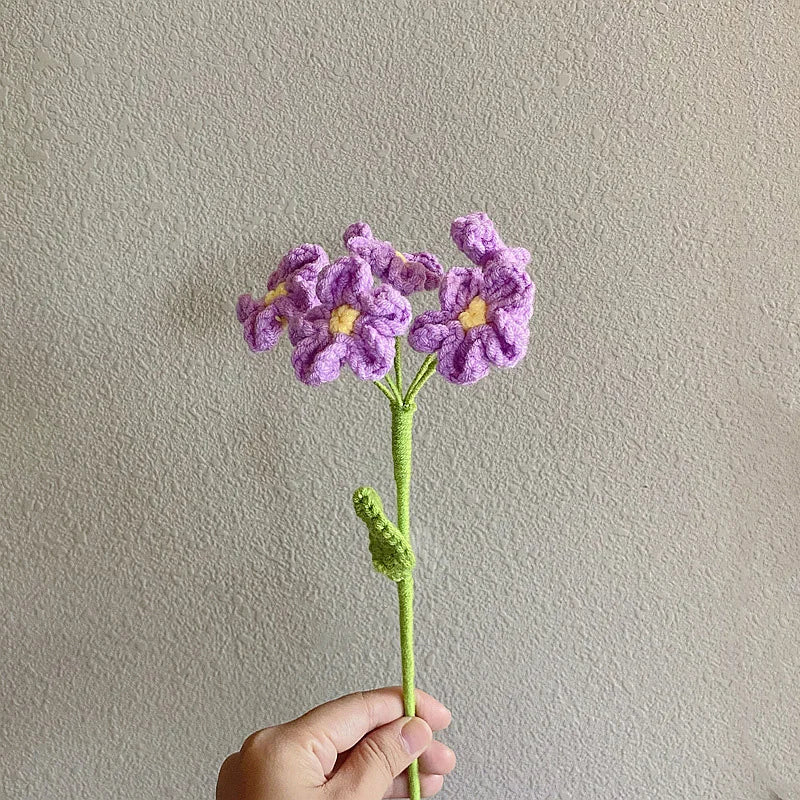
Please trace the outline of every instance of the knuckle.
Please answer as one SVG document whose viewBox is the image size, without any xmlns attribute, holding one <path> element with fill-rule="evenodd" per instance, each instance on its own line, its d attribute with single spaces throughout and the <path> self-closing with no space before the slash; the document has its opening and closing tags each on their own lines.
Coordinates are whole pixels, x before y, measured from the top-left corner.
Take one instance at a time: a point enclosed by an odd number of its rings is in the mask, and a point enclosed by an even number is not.
<svg viewBox="0 0 800 800">
<path fill-rule="evenodd" d="M 230 787 L 237 785 L 239 780 L 240 764 L 241 757 L 239 751 L 228 756 L 221 766 L 218 774 L 216 798 L 224 798 Z"/>
<path fill-rule="evenodd" d="M 375 738 L 367 736 L 359 745 L 361 757 L 367 764 L 369 768 L 380 770 L 385 777 L 390 780 L 394 778 L 396 773 L 399 772 L 393 759 Z"/>
<path fill-rule="evenodd" d="M 269 727 L 257 731 L 253 733 L 245 739 L 240 749 L 242 756 L 256 755 L 262 755 L 274 745 L 276 727 Z"/>
<path fill-rule="evenodd" d="M 360 691 L 356 693 L 356 695 L 363 706 L 365 710 L 366 717 L 368 722 L 370 730 L 374 727 L 373 722 L 374 718 L 373 711 L 373 707 L 369 697 L 365 691 Z"/>
<path fill-rule="evenodd" d="M 286 736 L 287 742 L 291 741 L 293 745 L 305 752 L 313 754 L 321 763 L 331 762 L 335 764 L 338 754 L 337 747 L 326 731 L 313 729 L 301 718 L 287 725 L 287 732 Z"/>
</svg>

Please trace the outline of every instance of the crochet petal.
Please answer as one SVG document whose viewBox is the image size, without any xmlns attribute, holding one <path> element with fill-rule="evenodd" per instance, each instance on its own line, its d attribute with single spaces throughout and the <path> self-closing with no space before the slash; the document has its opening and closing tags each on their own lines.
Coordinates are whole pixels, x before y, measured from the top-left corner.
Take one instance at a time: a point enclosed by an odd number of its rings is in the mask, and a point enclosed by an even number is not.
<svg viewBox="0 0 800 800">
<path fill-rule="evenodd" d="M 289 318 L 288 332 L 291 343 L 296 345 L 305 338 L 327 335 L 329 330 L 330 312 L 321 305 L 317 305 L 305 313 Z"/>
<path fill-rule="evenodd" d="M 360 380 L 377 380 L 386 375 L 392 366 L 395 353 L 395 341 L 393 336 L 384 336 L 368 325 L 362 325 L 348 343 L 347 363 Z"/>
<path fill-rule="evenodd" d="M 527 323 L 522 325 L 504 310 L 500 309 L 495 314 L 491 324 L 480 327 L 478 335 L 481 340 L 486 357 L 494 365 L 500 367 L 510 367 L 516 365 L 524 356 L 526 352 L 530 333 Z"/>
<path fill-rule="evenodd" d="M 441 309 L 448 312 L 452 315 L 457 315 L 467 307 L 472 299 L 482 291 L 484 283 L 482 269 L 475 267 L 470 268 L 462 267 L 454 267 L 445 274 L 442 280 L 439 292 L 439 297 Z"/>
<path fill-rule="evenodd" d="M 273 349 L 277 343 L 284 326 L 279 320 L 276 310 L 273 306 L 268 306 L 247 317 L 243 323 L 243 331 L 245 340 L 252 351 L 261 352 Z"/>
<path fill-rule="evenodd" d="M 406 296 L 423 288 L 426 278 L 424 266 L 418 262 L 406 261 L 395 256 L 391 261 L 388 268 L 382 278 L 390 285 L 398 290 L 402 295 Z"/>
<path fill-rule="evenodd" d="M 515 266 L 519 268 L 525 268 L 529 263 L 531 259 L 531 255 L 529 251 L 524 248 L 518 247 L 514 248 L 508 248 L 498 251 L 489 258 L 484 266 L 485 270 L 492 266 L 497 265 L 504 264 L 508 266 Z"/>
<path fill-rule="evenodd" d="M 441 264 L 434 254 L 426 252 L 418 252 L 404 255 L 406 259 L 423 265 L 425 272 L 425 282 L 421 289 L 428 291 L 438 288 L 441 282 L 444 271 Z"/>
<path fill-rule="evenodd" d="M 438 352 L 437 370 L 448 382 L 464 385 L 475 383 L 489 373 L 490 364 L 485 352 L 480 327 L 469 329 L 462 337 L 452 336 L 445 340 Z"/>
<path fill-rule="evenodd" d="M 381 278 L 385 278 L 390 265 L 396 254 L 394 247 L 388 242 L 375 239 L 371 237 L 354 237 L 349 240 L 348 248 L 352 254 L 364 259 L 369 265 L 373 273 Z"/>
<path fill-rule="evenodd" d="M 487 303 L 493 316 L 497 309 L 503 309 L 520 322 L 527 322 L 531 315 L 533 302 L 534 288 L 530 277 L 523 267 L 501 261 L 491 264 L 484 269 L 484 290 L 482 295 Z"/>
<path fill-rule="evenodd" d="M 291 360 L 297 377 L 302 382 L 308 385 L 315 386 L 334 380 L 338 377 L 341 366 L 347 354 L 347 346 L 346 337 L 342 335 L 332 336 L 325 329 L 311 336 L 302 338 L 297 344 L 293 352 Z"/>
<path fill-rule="evenodd" d="M 322 304 L 329 310 L 333 309 L 344 303 L 358 308 L 360 296 L 370 291 L 373 285 L 373 277 L 368 263 L 359 257 L 351 256 L 341 258 L 326 267 L 321 271 L 317 285 L 317 295 Z"/>
<path fill-rule="evenodd" d="M 375 330 L 379 335 L 393 337 L 402 335 L 407 331 L 411 316 L 411 305 L 395 288 L 387 284 L 381 284 L 362 296 L 360 302 L 361 316 L 357 322 L 356 326 L 368 326 Z"/>
<path fill-rule="evenodd" d="M 287 296 L 276 298 L 275 304 L 281 306 L 281 312 L 287 315 L 303 313 L 319 304 L 316 292 L 317 274 L 311 279 L 307 279 L 303 276 L 295 276 L 287 282 Z"/>
<path fill-rule="evenodd" d="M 392 243 L 374 238 L 367 225 L 368 235 L 357 235 L 364 232 L 355 224 L 346 231 L 346 244 L 351 253 L 360 257 L 368 262 L 373 273 L 382 280 L 393 286 L 405 296 L 417 291 L 436 289 L 439 285 L 443 270 L 435 256 L 426 252 L 399 255 Z"/>
<path fill-rule="evenodd" d="M 370 226 L 366 223 L 362 221 L 357 221 L 348 226 L 344 233 L 343 238 L 344 246 L 349 247 L 349 241 L 355 237 L 360 237 L 372 240 L 373 236 Z"/>
<path fill-rule="evenodd" d="M 415 351 L 426 353 L 434 353 L 440 348 L 445 340 L 454 336 L 459 336 L 459 331 L 463 337 L 463 329 L 460 323 L 446 312 L 438 311 L 425 312 L 414 319 L 409 329 L 408 342 Z"/>
<path fill-rule="evenodd" d="M 264 308 L 263 302 L 255 300 L 250 294 L 241 294 L 238 299 L 236 309 L 237 317 L 240 323 L 244 323 L 246 319 L 254 314 L 258 311 Z"/>
<path fill-rule="evenodd" d="M 402 258 L 396 255 L 391 259 L 388 268 L 381 277 L 406 296 L 418 291 L 435 289 L 439 287 L 442 275 L 442 267 L 433 255 L 426 253 L 418 253 L 414 254 L 403 254 Z"/>
<path fill-rule="evenodd" d="M 296 277 L 304 281 L 315 280 L 320 270 L 330 262 L 323 248 L 315 244 L 306 243 L 292 249 L 283 256 L 277 268 L 270 277 L 268 281 L 268 289 L 273 290 L 282 282 L 286 282 Z"/>
<path fill-rule="evenodd" d="M 484 212 L 476 212 L 454 219 L 451 225 L 451 237 L 458 248 L 463 253 L 474 263 L 481 266 L 496 252 L 505 248 L 490 218 Z"/>
</svg>

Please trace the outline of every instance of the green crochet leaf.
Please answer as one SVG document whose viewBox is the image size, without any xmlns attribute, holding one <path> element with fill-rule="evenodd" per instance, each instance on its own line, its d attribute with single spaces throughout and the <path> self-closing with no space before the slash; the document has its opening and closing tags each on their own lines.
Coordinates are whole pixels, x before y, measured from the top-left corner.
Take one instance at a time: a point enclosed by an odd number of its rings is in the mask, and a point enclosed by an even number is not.
<svg viewBox="0 0 800 800">
<path fill-rule="evenodd" d="M 365 524 L 369 532 L 369 547 L 374 568 L 394 581 L 401 581 L 410 574 L 415 565 L 415 557 L 410 545 L 396 526 L 385 515 L 380 498 L 376 491 L 369 487 L 361 487 L 353 494 L 353 503 L 356 514 Z"/>
</svg>

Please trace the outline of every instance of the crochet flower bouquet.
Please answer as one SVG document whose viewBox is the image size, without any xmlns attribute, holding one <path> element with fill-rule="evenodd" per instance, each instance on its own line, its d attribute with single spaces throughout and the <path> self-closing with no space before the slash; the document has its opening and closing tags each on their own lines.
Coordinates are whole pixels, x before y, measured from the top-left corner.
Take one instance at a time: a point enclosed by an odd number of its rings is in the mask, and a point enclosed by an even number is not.
<svg viewBox="0 0 800 800">
<path fill-rule="evenodd" d="M 389 402 L 391 413 L 391 446 L 396 486 L 396 521 L 390 521 L 374 488 L 359 487 L 352 496 L 355 512 L 367 527 L 373 566 L 398 585 L 403 695 L 406 715 L 414 715 L 413 584 L 414 553 L 410 542 L 409 515 L 412 427 L 416 396 L 435 371 L 450 383 L 469 385 L 488 375 L 491 366 L 508 367 L 516 365 L 526 353 L 535 289 L 526 269 L 531 256 L 526 249 L 505 247 L 487 215 L 477 212 L 452 221 L 451 239 L 474 266 L 456 266 L 445 272 L 437 258 L 428 252 L 402 253 L 388 242 L 375 238 L 366 222 L 349 225 L 343 239 L 349 254 L 331 263 L 320 245 L 303 244 L 287 253 L 267 281 L 267 293 L 261 296 L 241 295 L 236 310 L 247 343 L 254 352 L 273 350 L 285 330 L 293 349 L 291 360 L 297 379 L 313 387 L 336 379 L 345 363 L 360 380 L 372 382 Z M 408 385 L 403 381 L 401 337 L 406 334 L 411 348 L 427 355 Z M 438 289 L 440 309 L 424 312 L 411 321 L 410 293 Z M 411 799 L 420 798 L 418 764 L 414 762 L 408 772 Z"/>
</svg>

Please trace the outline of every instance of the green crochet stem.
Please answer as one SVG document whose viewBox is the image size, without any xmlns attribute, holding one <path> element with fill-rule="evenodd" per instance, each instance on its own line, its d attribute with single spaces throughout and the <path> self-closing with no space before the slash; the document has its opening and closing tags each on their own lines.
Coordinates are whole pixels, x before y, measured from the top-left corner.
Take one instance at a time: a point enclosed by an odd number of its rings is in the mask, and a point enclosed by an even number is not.
<svg viewBox="0 0 800 800">
<path fill-rule="evenodd" d="M 416 408 L 414 398 L 434 371 L 436 363 L 434 355 L 426 358 L 404 395 L 401 360 L 401 340 L 397 339 L 394 366 L 394 379 L 386 375 L 385 382 L 375 381 L 376 385 L 389 401 L 391 410 L 391 443 L 396 489 L 397 525 L 393 524 L 386 516 L 379 496 L 375 490 L 368 487 L 358 488 L 352 497 L 355 512 L 365 524 L 369 533 L 369 545 L 374 567 L 397 584 L 399 609 L 403 704 L 405 716 L 415 716 L 415 675 L 413 633 L 413 606 L 414 592 L 413 571 L 415 560 L 410 538 L 410 489 L 413 415 Z M 416 759 L 408 768 L 409 800 L 420 800 L 419 764 Z"/>
<path fill-rule="evenodd" d="M 412 399 L 408 402 L 391 404 L 391 438 L 396 490 L 397 528 L 410 547 L 410 491 L 413 415 L 416 407 Z M 399 607 L 400 635 L 404 712 L 406 716 L 415 716 L 415 673 L 413 635 L 413 597 L 414 591 L 413 574 L 410 569 L 404 578 L 397 582 Z M 408 768 L 409 800 L 420 800 L 419 762 L 415 760 Z M 396 341 L 395 365 L 398 393 L 402 396 L 400 341 Z"/>
<path fill-rule="evenodd" d="M 404 712 L 406 716 L 415 716 L 415 672 L 413 642 L 413 596 L 414 590 L 412 573 L 408 573 L 408 577 L 397 583 L 399 605 L 400 627 L 400 637 Z M 410 800 L 419 800 L 421 795 L 418 760 L 415 759 L 407 770 Z"/>
</svg>

